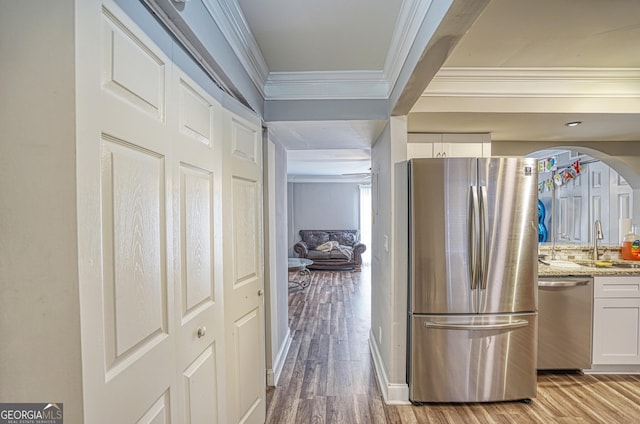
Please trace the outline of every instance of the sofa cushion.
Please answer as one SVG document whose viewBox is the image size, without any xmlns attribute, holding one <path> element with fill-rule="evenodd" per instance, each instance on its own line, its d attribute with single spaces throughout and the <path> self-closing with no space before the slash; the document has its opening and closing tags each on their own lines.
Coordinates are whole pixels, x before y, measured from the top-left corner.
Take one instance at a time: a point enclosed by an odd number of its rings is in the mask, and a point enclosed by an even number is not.
<svg viewBox="0 0 640 424">
<path fill-rule="evenodd" d="M 330 250 L 332 251 L 324 251 L 312 249 L 308 250 L 307 258 L 312 260 L 333 259 L 339 259 L 349 261 L 351 261 L 353 257 L 353 249 L 348 246 L 344 246 L 340 245 L 335 249 Z"/>
<path fill-rule="evenodd" d="M 331 252 L 319 251 L 320 250 L 310 249 L 306 257 L 309 259 L 314 260 L 322 260 L 331 259 Z"/>
<path fill-rule="evenodd" d="M 357 234 L 353 232 L 347 231 L 343 231 L 339 232 L 332 232 L 330 235 L 330 240 L 335 240 L 341 245 L 348 246 L 352 246 L 358 241 Z"/>
<path fill-rule="evenodd" d="M 306 243 L 309 249 L 317 249 L 317 247 L 328 241 L 336 241 L 339 245 L 348 246 L 354 246 L 359 240 L 360 235 L 358 230 L 300 230 L 299 234 L 300 234 L 302 241 Z"/>
<path fill-rule="evenodd" d="M 329 233 L 325 232 L 309 232 L 304 239 L 304 241 L 310 249 L 315 249 L 319 246 L 329 241 Z"/>
</svg>

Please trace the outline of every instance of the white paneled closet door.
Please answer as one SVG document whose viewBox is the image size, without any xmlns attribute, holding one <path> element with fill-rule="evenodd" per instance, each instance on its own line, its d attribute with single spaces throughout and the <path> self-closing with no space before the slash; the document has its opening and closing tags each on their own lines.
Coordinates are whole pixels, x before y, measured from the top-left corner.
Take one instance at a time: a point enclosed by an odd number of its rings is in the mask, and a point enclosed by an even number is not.
<svg viewBox="0 0 640 424">
<path fill-rule="evenodd" d="M 229 423 L 264 423 L 266 415 L 266 375 L 264 341 L 264 297 L 262 207 L 262 129 L 257 122 L 251 122 L 229 114 L 226 119 L 229 125 L 224 127 L 230 131 L 225 135 L 224 152 L 224 251 L 225 331 L 226 355 L 227 418 Z"/>
<path fill-rule="evenodd" d="M 100 12 L 99 23 L 78 38 L 101 39 L 89 57 L 79 57 L 99 63 L 99 77 L 92 81 L 97 85 L 83 87 L 94 93 L 90 119 L 96 131 L 94 138 L 78 139 L 88 154 L 79 153 L 79 166 L 99 169 L 98 182 L 79 173 L 79 184 L 92 184 L 78 203 L 91 202 L 98 226 L 80 229 L 79 240 L 90 237 L 85 232 L 94 231 L 100 241 L 88 259 L 99 265 L 101 271 L 96 280 L 81 279 L 81 308 L 85 422 L 98 423 L 127 422 L 172 422 L 176 419 L 175 363 L 176 342 L 173 321 L 173 291 L 171 227 L 173 212 L 171 205 L 171 148 L 166 125 L 166 106 L 170 89 L 170 60 L 115 7 L 104 7 Z M 79 79 L 94 77 L 79 73 Z"/>
<path fill-rule="evenodd" d="M 221 168 L 222 120 L 222 108 L 196 84 L 174 67 L 172 86 L 172 100 L 168 113 L 172 144 L 175 151 L 173 191 L 174 218 L 173 223 L 175 307 L 178 370 L 179 422 L 190 423 L 213 423 L 224 422 L 220 410 L 224 403 L 224 396 L 219 384 L 223 377 L 224 321 L 222 277 L 222 172 Z"/>
<path fill-rule="evenodd" d="M 176 68 L 168 57 L 111 1 L 77 2 L 78 143 L 78 239 L 81 315 L 84 411 L 85 423 L 224 423 L 224 337 L 222 229 L 221 106 Z"/>
</svg>

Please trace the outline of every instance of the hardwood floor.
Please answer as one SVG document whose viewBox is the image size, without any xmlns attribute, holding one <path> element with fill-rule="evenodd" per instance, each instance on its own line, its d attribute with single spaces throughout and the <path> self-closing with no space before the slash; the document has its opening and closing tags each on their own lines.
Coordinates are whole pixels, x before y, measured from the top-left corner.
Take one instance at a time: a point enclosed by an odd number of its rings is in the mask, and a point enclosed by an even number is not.
<svg viewBox="0 0 640 424">
<path fill-rule="evenodd" d="M 538 394 L 531 404 L 515 402 L 460 404 L 430 404 L 423 406 L 399 406 L 385 405 L 377 385 L 368 346 L 370 319 L 370 281 L 369 270 L 365 268 L 361 273 L 314 271 L 310 286 L 305 289 L 289 289 L 289 321 L 293 339 L 278 386 L 267 391 L 267 423 L 279 424 L 294 423 L 512 423 L 640 423 L 640 376 L 542 373 L 538 377 Z"/>
</svg>

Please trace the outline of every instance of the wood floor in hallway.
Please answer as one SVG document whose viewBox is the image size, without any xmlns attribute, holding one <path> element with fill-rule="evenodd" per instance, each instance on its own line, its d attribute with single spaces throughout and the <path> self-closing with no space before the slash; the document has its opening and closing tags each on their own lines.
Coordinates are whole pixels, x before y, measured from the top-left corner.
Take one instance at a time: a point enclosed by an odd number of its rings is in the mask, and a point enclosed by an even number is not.
<svg viewBox="0 0 640 424">
<path fill-rule="evenodd" d="M 377 385 L 368 346 L 370 322 L 370 272 L 365 268 L 361 273 L 317 271 L 313 272 L 311 285 L 304 289 L 289 289 L 289 322 L 293 340 L 277 387 L 268 389 L 267 398 L 267 423 L 276 424 L 299 423 L 516 423 L 640 423 L 640 375 L 593 375 L 546 373 L 538 375 L 538 394 L 531 404 L 515 402 L 464 404 L 429 404 L 422 406 L 397 406 L 385 405 Z"/>
</svg>

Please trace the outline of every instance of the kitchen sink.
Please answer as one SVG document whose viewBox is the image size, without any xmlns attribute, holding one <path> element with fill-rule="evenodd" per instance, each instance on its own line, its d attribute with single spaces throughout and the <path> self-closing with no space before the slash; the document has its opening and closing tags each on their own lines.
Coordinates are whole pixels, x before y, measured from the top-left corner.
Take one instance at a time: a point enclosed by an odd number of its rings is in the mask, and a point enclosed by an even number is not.
<svg viewBox="0 0 640 424">
<path fill-rule="evenodd" d="M 575 262 L 563 260 L 540 260 L 540 262 L 546 265 L 548 265 L 552 267 L 561 268 L 579 268 L 582 266 L 581 265 Z"/>
<path fill-rule="evenodd" d="M 636 263 L 632 262 L 623 262 L 601 261 L 595 261 L 591 260 L 587 261 L 581 260 L 576 260 L 577 263 L 583 266 L 601 268 L 622 268 L 629 269 L 636 268 L 640 269 L 640 260 Z"/>
</svg>

